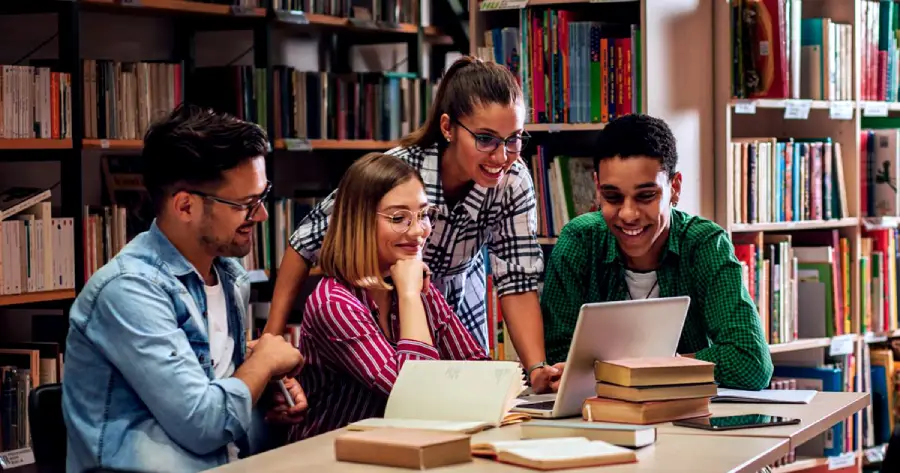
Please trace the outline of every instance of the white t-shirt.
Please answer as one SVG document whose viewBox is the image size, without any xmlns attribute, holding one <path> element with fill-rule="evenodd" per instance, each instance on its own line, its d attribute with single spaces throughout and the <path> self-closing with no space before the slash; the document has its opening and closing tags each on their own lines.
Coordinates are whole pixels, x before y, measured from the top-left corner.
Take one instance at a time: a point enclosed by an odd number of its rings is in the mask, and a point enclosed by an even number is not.
<svg viewBox="0 0 900 473">
<path fill-rule="evenodd" d="M 227 312 L 227 303 L 220 279 L 216 272 L 216 285 L 205 285 L 207 304 L 207 315 L 210 350 L 210 354 L 216 379 L 223 379 L 231 376 L 235 370 L 233 359 L 234 347 L 234 340 L 229 331 Z M 238 460 L 238 449 L 233 442 L 228 444 L 229 462 Z"/>
<path fill-rule="evenodd" d="M 659 286 L 656 272 L 636 272 L 626 269 L 625 274 L 626 282 L 632 299 L 649 299 L 659 297 Z"/>
</svg>

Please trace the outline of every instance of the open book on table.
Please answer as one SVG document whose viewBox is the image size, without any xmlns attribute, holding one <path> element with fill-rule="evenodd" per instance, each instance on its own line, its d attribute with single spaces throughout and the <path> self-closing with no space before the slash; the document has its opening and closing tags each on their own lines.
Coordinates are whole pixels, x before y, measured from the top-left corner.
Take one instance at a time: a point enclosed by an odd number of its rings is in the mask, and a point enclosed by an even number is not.
<svg viewBox="0 0 900 473">
<path fill-rule="evenodd" d="M 524 375 L 518 363 L 503 361 L 410 360 L 403 364 L 389 397 L 383 418 L 369 418 L 350 424 L 348 430 L 366 430 L 385 427 L 425 429 L 472 433 L 489 428 L 525 420 L 529 416 L 508 412 L 518 402 L 517 397 L 525 388 Z"/>
<path fill-rule="evenodd" d="M 471 443 L 472 455 L 493 458 L 500 462 L 542 470 L 549 470 L 599 466 L 637 462 L 637 453 L 633 450 L 601 441 L 592 441 L 583 437 L 561 437 L 554 438 Z"/>
</svg>

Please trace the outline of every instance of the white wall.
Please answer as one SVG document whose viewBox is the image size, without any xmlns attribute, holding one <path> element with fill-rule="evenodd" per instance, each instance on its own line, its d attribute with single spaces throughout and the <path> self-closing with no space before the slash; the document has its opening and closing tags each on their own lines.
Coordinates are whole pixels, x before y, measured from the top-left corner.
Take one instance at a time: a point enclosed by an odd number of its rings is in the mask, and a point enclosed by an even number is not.
<svg viewBox="0 0 900 473">
<path fill-rule="evenodd" d="M 679 169 L 683 175 L 683 188 L 679 208 L 711 219 L 715 219 L 714 192 L 714 145 L 712 52 L 713 0 L 646 0 L 642 20 L 646 60 L 644 89 L 647 95 L 645 101 L 647 113 L 667 121 L 678 141 Z"/>
</svg>

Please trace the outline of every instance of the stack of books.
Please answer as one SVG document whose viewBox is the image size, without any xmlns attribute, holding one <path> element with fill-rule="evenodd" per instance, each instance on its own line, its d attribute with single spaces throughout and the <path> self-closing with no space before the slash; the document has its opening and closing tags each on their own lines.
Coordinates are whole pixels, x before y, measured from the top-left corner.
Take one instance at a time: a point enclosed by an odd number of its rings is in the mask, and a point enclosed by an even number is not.
<svg viewBox="0 0 900 473">
<path fill-rule="evenodd" d="M 596 390 L 597 397 L 587 398 L 583 404 L 582 415 L 585 420 L 596 422 L 608 422 L 638 424 L 652 424 L 711 415 L 709 409 L 710 399 L 717 395 L 717 386 L 714 381 L 714 364 L 686 357 L 661 358 L 638 358 L 602 361 L 595 362 Z"/>
</svg>

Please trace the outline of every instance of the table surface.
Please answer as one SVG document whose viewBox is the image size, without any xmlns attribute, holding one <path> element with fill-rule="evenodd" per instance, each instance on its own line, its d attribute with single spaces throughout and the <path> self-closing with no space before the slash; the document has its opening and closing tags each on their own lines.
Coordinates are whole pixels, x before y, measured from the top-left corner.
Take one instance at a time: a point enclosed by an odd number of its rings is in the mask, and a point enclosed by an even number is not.
<svg viewBox="0 0 900 473">
<path fill-rule="evenodd" d="M 801 423 L 796 425 L 718 432 L 674 426 L 670 423 L 657 424 L 658 436 L 656 443 L 638 450 L 638 463 L 580 469 L 564 470 L 574 473 L 587 471 L 617 473 L 651 471 L 710 473 L 754 473 L 787 454 L 791 447 L 805 442 L 869 404 L 869 393 L 839 393 L 819 392 L 809 404 L 798 405 L 733 403 L 712 403 L 711 410 L 715 416 L 759 413 L 801 418 Z M 250 473 L 259 471 L 293 473 L 299 468 L 323 473 L 388 472 L 411 471 L 404 469 L 335 461 L 333 440 L 345 430 L 341 429 L 286 446 L 211 470 L 215 473 Z M 533 471 L 528 469 L 499 463 L 488 459 L 474 458 L 472 462 L 439 468 L 442 473 L 492 473 Z M 520 424 L 479 432 L 472 437 L 473 442 L 520 439 Z"/>
<path fill-rule="evenodd" d="M 781 416 L 801 419 L 800 424 L 716 432 L 684 427 L 675 426 L 670 423 L 658 425 L 658 433 L 664 434 L 754 437 L 770 437 L 787 438 L 791 440 L 791 445 L 795 447 L 804 443 L 864 408 L 870 403 L 870 393 L 850 392 L 818 392 L 809 404 L 768 404 L 726 403 L 716 402 L 711 404 L 711 411 L 714 416 L 724 416 L 746 414 L 761 414 Z"/>
<path fill-rule="evenodd" d="M 587 472 L 621 473 L 634 472 L 653 472 L 657 471 L 693 473 L 755 473 L 765 466 L 789 454 L 788 439 L 759 437 L 751 438 L 729 437 L 705 437 L 701 442 L 697 436 L 672 434 L 666 435 L 660 434 L 654 444 L 638 449 L 638 463 L 563 470 L 570 473 Z M 407 469 L 336 461 L 334 453 L 334 440 L 343 430 L 331 432 L 211 470 L 215 473 L 295 473 L 299 471 L 314 471 L 318 473 L 351 473 L 366 472 L 379 473 L 412 471 Z M 534 471 L 529 469 L 500 463 L 489 459 L 473 458 L 472 462 L 433 469 L 442 473 L 497 473 Z M 473 442 L 492 440 L 512 440 L 520 438 L 519 424 L 477 433 L 472 438 Z M 698 446 L 703 450 L 702 457 L 698 455 Z"/>
</svg>

